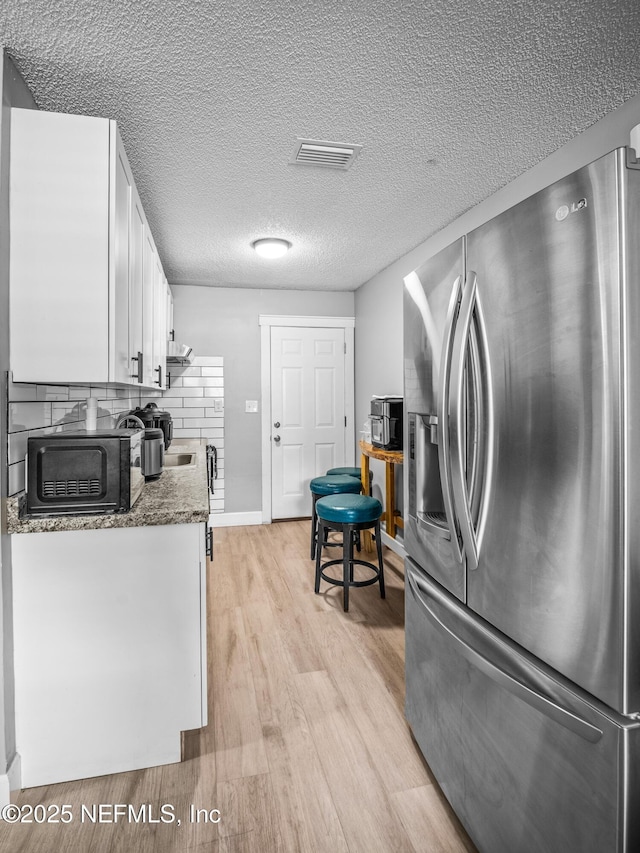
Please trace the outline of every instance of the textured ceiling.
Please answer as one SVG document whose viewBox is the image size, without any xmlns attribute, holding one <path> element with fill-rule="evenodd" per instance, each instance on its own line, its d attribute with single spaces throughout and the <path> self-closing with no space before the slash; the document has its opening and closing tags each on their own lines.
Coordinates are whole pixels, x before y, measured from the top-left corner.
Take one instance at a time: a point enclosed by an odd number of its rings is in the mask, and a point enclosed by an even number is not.
<svg viewBox="0 0 640 853">
<path fill-rule="evenodd" d="M 276 4 L 270 0 L 89 0 L 4 0 L 0 8 L 0 38 L 43 109 L 116 118 L 168 279 L 173 284 L 353 290 L 435 232 L 640 91 L 640 5 L 637 0 L 417 0 L 301 0 Z M 349 172 L 289 165 L 297 136 L 364 145 Z M 250 241 L 267 235 L 285 236 L 294 246 L 284 260 L 268 263 L 252 253 Z"/>
</svg>

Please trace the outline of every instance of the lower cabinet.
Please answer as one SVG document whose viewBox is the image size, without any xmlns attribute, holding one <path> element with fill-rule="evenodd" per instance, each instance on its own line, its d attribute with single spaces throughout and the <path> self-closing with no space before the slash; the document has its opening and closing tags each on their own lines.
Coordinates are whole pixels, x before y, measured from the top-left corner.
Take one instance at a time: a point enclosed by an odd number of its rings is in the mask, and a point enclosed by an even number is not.
<svg viewBox="0 0 640 853">
<path fill-rule="evenodd" d="M 186 524 L 12 535 L 16 736 L 22 771 L 22 788 L 176 762 L 181 758 L 181 731 L 206 726 L 206 588 L 205 523 Z"/>
</svg>

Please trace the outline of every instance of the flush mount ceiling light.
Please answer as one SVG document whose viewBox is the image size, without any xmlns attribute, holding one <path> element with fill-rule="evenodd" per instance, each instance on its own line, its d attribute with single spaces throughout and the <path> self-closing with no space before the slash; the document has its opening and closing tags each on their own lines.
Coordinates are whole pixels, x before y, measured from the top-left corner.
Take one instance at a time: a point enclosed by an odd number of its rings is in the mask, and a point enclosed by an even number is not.
<svg viewBox="0 0 640 853">
<path fill-rule="evenodd" d="M 257 253 L 264 258 L 273 259 L 281 257 L 293 246 L 290 242 L 281 238 L 262 238 L 252 242 L 252 246 Z"/>
</svg>

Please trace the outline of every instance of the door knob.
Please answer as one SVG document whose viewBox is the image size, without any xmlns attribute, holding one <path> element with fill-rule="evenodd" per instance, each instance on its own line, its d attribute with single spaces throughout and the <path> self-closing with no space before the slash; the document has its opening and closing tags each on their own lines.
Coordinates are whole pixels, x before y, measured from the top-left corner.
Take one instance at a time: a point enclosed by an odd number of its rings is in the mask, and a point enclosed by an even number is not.
<svg viewBox="0 0 640 853">
<path fill-rule="evenodd" d="M 274 426 L 276 429 L 280 428 L 280 422 L 276 421 L 274 424 Z"/>
<path fill-rule="evenodd" d="M 281 439 L 280 435 L 275 435 L 273 438 L 274 442 L 279 443 Z"/>
</svg>

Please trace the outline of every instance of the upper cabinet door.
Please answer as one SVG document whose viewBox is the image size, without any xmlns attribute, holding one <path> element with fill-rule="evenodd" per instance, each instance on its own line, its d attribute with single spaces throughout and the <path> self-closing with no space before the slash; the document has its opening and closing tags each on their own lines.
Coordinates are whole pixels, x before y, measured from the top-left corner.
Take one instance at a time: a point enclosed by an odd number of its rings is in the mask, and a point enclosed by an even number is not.
<svg viewBox="0 0 640 853">
<path fill-rule="evenodd" d="M 100 118 L 50 113 L 34 110 L 12 109 L 10 186 L 11 366 L 14 381 L 43 383 L 128 384 L 157 387 L 155 370 L 160 363 L 154 327 L 166 328 L 166 296 L 154 303 L 159 261 L 115 122 Z"/>
<path fill-rule="evenodd" d="M 131 381 L 131 372 L 129 327 L 131 274 L 131 264 L 133 259 L 132 232 L 132 206 L 134 189 L 131 174 L 122 143 L 114 125 L 112 129 L 117 137 L 111 147 L 113 152 L 113 178 L 111 182 L 111 189 L 113 196 L 110 211 L 114 239 L 111 243 L 112 258 L 109 268 L 110 275 L 109 288 L 109 313 L 114 322 L 110 324 L 109 352 L 110 356 L 110 372 L 116 382 L 127 383 Z"/>
<path fill-rule="evenodd" d="M 156 291 L 157 271 L 157 263 L 155 246 L 150 232 L 147 226 L 144 235 L 143 260 L 143 342 L 144 364 L 142 375 L 143 379 L 142 384 L 150 387 L 154 385 L 155 374 L 154 370 L 156 366 L 154 362 L 154 339 L 155 314 L 154 299 Z"/>
<path fill-rule="evenodd" d="M 166 388 L 166 363 L 167 341 L 167 296 L 166 291 L 167 285 L 160 259 L 156 253 L 156 273 L 154 291 L 154 324 L 153 359 L 154 375 L 153 380 L 155 385 L 162 389 Z"/>
<path fill-rule="evenodd" d="M 143 384 L 144 368 L 144 353 L 143 334 L 144 312 L 144 292 L 143 261 L 145 237 L 145 217 L 137 192 L 134 191 L 132 200 L 130 250 L 129 291 L 129 353 L 132 381 L 138 384 Z"/>
<path fill-rule="evenodd" d="M 20 109 L 11 109 L 11 160 L 10 183 L 11 368 L 15 382 L 103 382 L 109 380 L 109 234 L 110 128 L 107 120 Z M 120 198 L 121 208 L 127 203 Z"/>
</svg>

